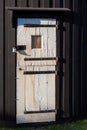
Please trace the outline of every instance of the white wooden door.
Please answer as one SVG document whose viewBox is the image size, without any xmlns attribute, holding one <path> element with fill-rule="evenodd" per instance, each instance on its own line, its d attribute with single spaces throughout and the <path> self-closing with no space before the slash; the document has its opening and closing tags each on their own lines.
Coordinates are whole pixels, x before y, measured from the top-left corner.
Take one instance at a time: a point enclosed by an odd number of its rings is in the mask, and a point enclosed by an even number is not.
<svg viewBox="0 0 87 130">
<path fill-rule="evenodd" d="M 18 48 L 17 55 L 17 64 L 16 73 L 17 77 L 16 84 L 17 85 L 16 94 L 17 99 L 16 104 L 17 108 L 16 109 L 16 117 L 17 123 L 42 122 L 48 122 L 55 121 L 55 90 L 56 80 L 55 76 L 56 60 L 56 20 L 50 19 L 20 19 L 18 20 L 17 31 L 17 50 Z"/>
</svg>

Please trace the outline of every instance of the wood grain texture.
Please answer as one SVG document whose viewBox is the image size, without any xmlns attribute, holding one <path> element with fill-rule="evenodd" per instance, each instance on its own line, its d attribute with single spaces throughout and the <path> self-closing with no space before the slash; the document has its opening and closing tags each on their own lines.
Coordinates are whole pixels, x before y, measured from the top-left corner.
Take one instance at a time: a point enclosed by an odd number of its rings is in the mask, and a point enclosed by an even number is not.
<svg viewBox="0 0 87 130">
<path fill-rule="evenodd" d="M 17 52 L 17 89 L 17 114 L 16 112 L 17 122 L 22 122 L 21 118 L 19 121 L 19 117 L 26 119 L 26 122 L 31 122 L 28 120 L 31 120 L 35 123 L 34 118 L 36 118 L 36 114 L 32 114 L 32 118 L 30 115 L 29 117 L 29 119 L 25 113 L 24 115 L 24 111 L 27 112 L 32 111 L 30 112 L 37 111 L 41 111 L 46 110 L 44 111 L 51 110 L 55 110 L 55 74 L 56 73 L 49 74 L 41 74 L 23 75 L 23 73 L 24 71 L 29 72 L 43 72 L 53 71 L 55 72 L 56 60 L 57 59 L 52 60 L 48 60 L 40 61 L 42 60 L 30 61 L 25 61 L 24 58 L 32 58 L 30 57 L 36 58 L 47 57 L 45 58 L 52 57 L 56 57 L 56 28 L 54 27 L 47 27 L 43 29 L 43 27 L 33 27 L 35 28 L 29 27 L 24 27 L 23 25 L 19 25 L 17 28 L 17 45 L 26 45 L 26 50 Z M 36 36 L 40 35 L 41 37 L 41 48 L 33 48 L 32 50 L 32 41 L 31 37 L 36 35 Z M 54 122 L 55 118 L 54 117 L 55 113 L 47 113 L 47 116 L 44 116 L 44 118 L 40 119 L 40 116 L 39 117 L 37 113 L 38 118 L 36 122 L 42 122 L 47 121 L 48 118 L 50 122 L 49 115 L 53 120 Z M 52 24 L 55 22 L 45 20 L 40 22 L 42 24 Z M 42 116 L 43 118 L 44 113 L 40 115 Z"/>
<path fill-rule="evenodd" d="M 24 115 L 17 115 L 17 119 L 18 119 L 16 123 L 18 124 L 25 123 L 33 123 L 37 122 L 35 123 L 40 122 L 51 122 L 55 121 L 55 112 L 50 112 L 52 113 L 46 113 L 42 114 L 44 113 L 40 114 L 42 113 L 38 114 L 33 114 L 22 116 Z M 30 118 L 29 119 L 29 117 L 30 117 Z"/>
<path fill-rule="evenodd" d="M 6 10 L 3 12 L 5 7 L 10 7 L 12 8 L 16 6 L 21 8 L 22 9 L 21 7 L 35 7 L 39 5 L 36 0 L 0 0 L 0 120 L 6 119 L 4 120 L 15 120 L 15 101 L 16 103 L 15 94 L 15 68 L 15 54 L 12 53 L 12 47 L 14 47 L 16 42 L 15 39 L 16 35 L 15 34 L 15 30 L 12 26 L 12 13 Z M 69 104 L 72 108 L 71 112 L 74 117 L 81 109 L 80 102 L 82 106 L 82 113 L 87 113 L 87 101 L 85 100 L 87 96 L 86 82 L 87 80 L 87 63 L 85 59 L 86 59 L 87 55 L 87 49 L 86 44 L 87 44 L 86 40 L 87 34 L 87 19 L 86 21 L 87 13 L 87 6 L 86 8 L 87 3 L 86 0 L 82 1 L 74 0 L 53 0 L 53 7 L 61 7 L 61 6 L 69 8 L 69 5 L 73 12 L 78 12 L 81 16 L 81 12 L 78 10 L 80 9 L 84 10 L 82 14 L 84 23 L 83 25 L 83 29 L 81 32 L 81 34 L 83 38 L 80 39 L 80 34 L 78 26 L 78 23 L 72 25 L 72 23 L 71 22 L 71 27 L 72 35 L 70 31 L 71 38 L 70 36 L 70 47 L 71 45 L 71 40 L 73 44 L 72 49 L 73 52 L 70 52 L 72 56 L 72 62 L 70 66 L 71 67 L 69 70 L 68 65 L 69 61 L 68 60 L 68 55 L 69 51 L 66 44 L 66 52 L 67 57 L 66 64 L 66 69 L 68 71 L 69 75 L 71 70 L 72 72 L 72 77 L 70 77 L 67 73 L 64 75 L 67 75 L 65 79 L 63 80 L 66 80 L 64 86 L 66 83 L 67 89 L 70 85 L 71 92 L 72 96 L 71 102 L 72 106 Z M 38 65 L 41 70 L 41 66 L 50 66 L 50 64 L 54 67 L 56 63 L 55 59 L 54 61 L 46 61 L 45 64 L 43 60 L 42 62 L 37 61 L 39 62 L 34 61 L 33 64 L 32 61 L 28 62 L 26 62 L 26 65 L 29 65 L 29 67 L 31 63 L 33 67 L 34 66 Z M 63 101 L 63 108 L 65 103 L 65 108 L 67 112 L 68 111 L 67 107 L 68 99 L 67 101 L 68 96 L 68 94 L 67 96 L 68 91 L 64 89 L 63 92 L 66 97 Z M 40 7 L 50 7 L 49 0 L 40 0 Z M 60 46 L 59 48 L 60 40 L 60 32 L 58 29 L 57 38 L 57 43 L 58 45 L 57 50 L 58 56 L 60 56 L 59 51 L 60 53 Z M 46 14 L 42 15 L 41 13 L 37 14 L 35 11 L 36 15 L 34 13 L 33 16 L 38 17 L 38 15 L 46 17 L 52 17 L 52 15 L 50 15 L 50 12 Z M 57 107 L 59 110 L 59 93 L 58 95 L 59 89 L 59 84 L 57 86 L 58 86 L 56 90 L 57 100 Z M 68 36 L 67 28 L 69 32 L 69 28 L 70 27 L 66 27 L 66 43 L 67 43 L 69 37 Z M 80 59 L 79 58 L 81 54 L 81 62 L 76 62 Z M 68 77 L 72 78 L 72 82 L 69 80 L 68 82 Z M 80 63 L 82 68 L 82 72 L 80 72 Z M 81 103 L 79 100 L 80 94 L 81 92 Z M 3 20 L 3 18 L 4 16 L 5 18 L 5 25 Z M 81 48 L 82 52 L 80 52 L 80 45 L 81 43 Z M 72 89 L 71 90 L 71 86 L 69 82 L 71 82 L 72 85 Z M 59 83 L 59 75 L 57 78 L 58 82 Z M 4 95 L 2 94 L 5 94 L 5 100 L 3 100 Z M 23 69 L 25 69 L 25 66 L 22 66 Z M 80 88 L 81 84 L 82 86 L 81 91 Z M 39 78 L 36 78 L 36 83 L 38 79 Z M 59 14 L 55 14 L 56 17 Z M 3 30 L 3 26 L 5 30 L 4 32 Z M 39 32 L 38 29 L 35 31 Z M 30 15 L 28 16 L 32 17 L 32 13 L 31 16 Z M 3 78 L 4 74 L 6 76 Z M 64 100 L 66 100 L 66 101 L 64 104 Z M 5 53 L 5 56 L 2 54 Z M 39 56 L 39 53 L 36 55 Z M 25 42 L 26 38 L 25 40 L 22 42 Z M 4 60 L 3 62 L 3 58 L 4 56 Z M 27 70 L 29 70 L 28 68 L 27 66 Z M 82 80 L 83 78 L 83 82 L 82 84 Z M 81 17 L 80 22 L 82 19 Z M 3 90 L 5 87 L 4 92 Z M 4 86 L 4 88 L 3 88 L 3 84 Z M 2 124 L 1 121 L 0 124 Z M 28 14 L 23 14 L 26 15 Z M 53 16 L 54 18 L 54 13 Z M 5 39 L 5 44 L 4 42 Z M 58 66 L 59 68 L 59 63 Z M 3 113 L 4 110 L 4 115 Z"/>
</svg>

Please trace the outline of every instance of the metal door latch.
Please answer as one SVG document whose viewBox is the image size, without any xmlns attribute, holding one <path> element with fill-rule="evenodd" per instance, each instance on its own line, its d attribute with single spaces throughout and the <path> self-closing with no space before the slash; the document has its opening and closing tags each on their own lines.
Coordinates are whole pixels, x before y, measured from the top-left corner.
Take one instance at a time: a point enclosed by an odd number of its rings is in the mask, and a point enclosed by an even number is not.
<svg viewBox="0 0 87 130">
<path fill-rule="evenodd" d="M 13 47 L 12 52 L 14 53 L 18 52 L 17 51 L 16 47 Z"/>
<path fill-rule="evenodd" d="M 18 51 L 26 50 L 26 45 L 19 45 L 14 47 L 13 46 L 12 52 L 15 53 Z"/>
</svg>

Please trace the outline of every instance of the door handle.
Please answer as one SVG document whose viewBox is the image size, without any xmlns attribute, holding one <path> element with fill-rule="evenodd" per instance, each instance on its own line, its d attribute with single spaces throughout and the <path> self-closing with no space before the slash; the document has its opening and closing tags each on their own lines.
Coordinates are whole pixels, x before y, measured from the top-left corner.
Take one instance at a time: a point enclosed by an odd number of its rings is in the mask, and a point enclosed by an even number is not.
<svg viewBox="0 0 87 130">
<path fill-rule="evenodd" d="M 16 53 L 17 51 L 21 51 L 26 50 L 26 45 L 20 45 L 13 47 L 12 52 Z"/>
<path fill-rule="evenodd" d="M 26 50 L 26 45 L 19 45 L 15 47 L 17 51 Z"/>
</svg>

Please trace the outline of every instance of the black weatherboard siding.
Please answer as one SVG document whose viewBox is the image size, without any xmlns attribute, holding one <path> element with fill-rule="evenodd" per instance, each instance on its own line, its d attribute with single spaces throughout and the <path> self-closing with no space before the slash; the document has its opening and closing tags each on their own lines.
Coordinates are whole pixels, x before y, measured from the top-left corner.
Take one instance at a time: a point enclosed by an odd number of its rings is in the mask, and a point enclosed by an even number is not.
<svg viewBox="0 0 87 130">
<path fill-rule="evenodd" d="M 3 60 L 4 56 L 3 58 L 3 53 L 4 39 L 4 35 L 3 37 L 4 33 L 3 30 L 4 32 L 4 26 L 3 28 L 4 24 L 3 26 L 4 20 L 3 22 L 4 18 L 4 9 L 3 0 L 1 0 L 0 3 L 0 120 L 3 120 L 4 110 L 4 92 L 3 94 L 4 85 L 3 80 L 4 80 L 3 76 L 4 72 L 3 68 L 4 70 L 3 66 L 3 62 L 4 58 Z"/>
<path fill-rule="evenodd" d="M 87 94 L 87 89 L 86 85 L 87 77 L 87 59 L 86 61 L 87 53 L 87 12 L 87 2 L 86 0 L 80 1 L 82 0 L 0 0 L 0 122 L 14 122 L 15 124 L 16 118 L 16 57 L 14 53 L 12 53 L 12 48 L 17 45 L 16 44 L 16 22 L 15 17 L 14 19 L 16 13 L 17 14 L 16 10 L 14 13 L 6 8 L 9 8 L 20 7 L 21 9 L 25 7 L 31 8 L 59 8 L 57 7 L 67 8 L 71 9 L 71 13 L 70 16 L 66 15 L 63 17 L 60 16 L 56 13 L 52 13 L 54 14 L 53 18 L 56 17 L 58 21 L 58 27 L 56 37 L 57 35 L 57 54 L 59 58 L 58 70 L 59 74 L 57 78 L 57 86 L 56 91 L 57 89 L 56 95 L 57 99 L 56 100 L 56 107 L 58 112 L 57 119 L 62 118 L 72 117 L 76 117 L 84 115 L 87 115 L 87 100 L 86 102 Z M 44 12 L 43 16 L 49 17 L 49 15 L 52 17 L 49 13 L 45 12 Z M 37 13 L 33 12 L 33 17 L 39 17 Z M 29 13 L 27 13 L 28 15 L 29 17 Z M 13 23 L 15 23 L 14 25 L 13 27 Z"/>
</svg>

